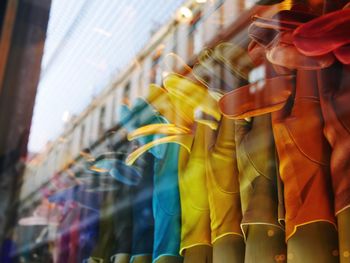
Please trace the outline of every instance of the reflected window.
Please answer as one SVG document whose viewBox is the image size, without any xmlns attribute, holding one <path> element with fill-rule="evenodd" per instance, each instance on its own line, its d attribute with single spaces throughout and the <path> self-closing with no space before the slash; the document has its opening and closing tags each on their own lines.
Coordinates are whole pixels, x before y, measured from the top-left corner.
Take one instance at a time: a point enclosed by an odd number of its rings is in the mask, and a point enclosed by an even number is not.
<svg viewBox="0 0 350 263">
<path fill-rule="evenodd" d="M 79 146 L 80 144 L 80 149 L 83 149 L 85 145 L 84 145 L 85 129 L 85 125 L 82 125 L 81 128 L 80 137 L 80 141 Z"/>
<path fill-rule="evenodd" d="M 99 137 L 101 137 L 103 135 L 105 127 L 105 106 L 103 106 L 103 108 L 102 106 L 100 110 L 99 121 Z"/>
<path fill-rule="evenodd" d="M 126 105 L 130 105 L 130 87 L 131 85 L 129 81 L 124 88 L 123 94 L 122 103 Z M 142 76 L 142 74 L 139 75 Z"/>
<path fill-rule="evenodd" d="M 150 74 L 150 82 L 153 83 L 160 85 L 161 85 L 161 71 L 160 67 L 161 53 L 159 53 L 157 52 L 153 58 L 152 61 L 152 66 Z"/>
<path fill-rule="evenodd" d="M 138 76 L 137 91 L 137 96 L 141 95 L 142 93 L 142 91 L 144 87 L 143 88 L 144 84 L 144 72 L 141 68 Z"/>
<path fill-rule="evenodd" d="M 200 52 L 203 46 L 203 38 L 202 33 L 201 26 L 203 26 L 201 22 L 201 12 L 200 13 L 199 11 L 193 19 L 190 25 L 188 40 L 188 53 L 190 57 Z"/>
</svg>

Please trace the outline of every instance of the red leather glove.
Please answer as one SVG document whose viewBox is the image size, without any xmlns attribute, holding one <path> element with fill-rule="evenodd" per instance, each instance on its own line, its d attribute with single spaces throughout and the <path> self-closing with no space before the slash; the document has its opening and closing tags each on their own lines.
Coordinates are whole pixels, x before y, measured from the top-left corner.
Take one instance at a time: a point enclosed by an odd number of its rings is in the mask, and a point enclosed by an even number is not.
<svg viewBox="0 0 350 263">
<path fill-rule="evenodd" d="M 341 63 L 336 63 L 331 67 L 321 70 L 318 74 L 318 83 L 321 102 L 321 107 L 325 122 L 324 133 L 332 147 L 331 164 L 331 170 L 335 200 L 335 212 L 338 213 L 350 206 L 350 181 L 347 176 L 350 172 L 350 108 L 348 104 L 350 100 L 350 88 L 349 81 L 350 67 L 344 64 L 350 63 L 350 37 L 348 33 L 350 25 L 350 9 L 344 9 L 324 15 L 301 26 L 294 33 L 294 43 L 300 52 L 307 55 L 324 54 L 328 54 L 333 53 Z"/>
</svg>

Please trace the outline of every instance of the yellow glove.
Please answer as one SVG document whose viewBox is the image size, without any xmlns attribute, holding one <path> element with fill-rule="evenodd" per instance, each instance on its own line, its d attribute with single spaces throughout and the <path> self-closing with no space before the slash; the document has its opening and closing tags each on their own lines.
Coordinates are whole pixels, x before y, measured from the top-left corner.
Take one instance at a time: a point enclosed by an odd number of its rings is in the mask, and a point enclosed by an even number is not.
<svg viewBox="0 0 350 263">
<path fill-rule="evenodd" d="M 242 235 L 240 228 L 241 214 L 239 191 L 238 172 L 236 163 L 234 129 L 234 121 L 224 118 L 221 122 L 215 144 L 211 149 L 207 151 L 205 157 L 206 161 L 207 181 L 209 200 L 211 223 L 211 234 L 213 243 L 219 238 L 229 234 Z M 218 102 L 212 97 L 207 89 L 183 77 L 176 75 L 170 75 L 163 81 L 166 89 L 180 99 L 190 98 L 185 101 L 190 101 L 194 108 L 199 108 L 211 115 L 217 120 L 220 120 L 220 115 L 218 112 Z"/>
<path fill-rule="evenodd" d="M 221 122 L 216 140 L 207 132 L 208 139 L 216 143 L 211 149 L 206 148 L 204 155 L 204 160 L 206 178 L 202 178 L 202 182 L 206 180 L 209 200 L 209 205 L 211 224 L 211 242 L 213 243 L 220 239 L 229 235 L 243 236 L 240 228 L 241 216 L 238 176 L 235 153 L 234 121 L 224 118 Z M 210 91 L 203 86 L 195 83 L 186 78 L 176 75 L 170 75 L 164 80 L 164 84 L 167 90 L 179 99 L 184 99 L 193 94 L 190 99 L 186 99 L 194 108 L 202 110 L 213 117 L 216 120 L 220 120 L 221 117 L 218 111 L 218 105 L 217 101 Z M 227 260 L 235 260 L 238 262 L 243 260 L 244 250 L 243 239 L 239 239 L 233 243 L 229 243 L 235 248 L 228 249 L 232 252 L 224 251 L 224 254 L 228 256 Z M 195 135 L 195 143 L 203 139 L 203 134 Z M 208 121 L 201 119 L 196 119 L 197 122 L 208 125 Z M 216 246 L 214 246 L 214 261 L 216 258 Z M 191 155 L 201 156 L 192 150 Z M 216 128 L 217 124 L 214 121 L 214 125 L 208 127 Z M 188 165 L 186 172 L 191 171 Z M 219 249 L 223 247 L 220 244 Z M 205 186 L 197 186 L 202 188 Z M 187 178 L 187 173 L 185 179 Z"/>
</svg>

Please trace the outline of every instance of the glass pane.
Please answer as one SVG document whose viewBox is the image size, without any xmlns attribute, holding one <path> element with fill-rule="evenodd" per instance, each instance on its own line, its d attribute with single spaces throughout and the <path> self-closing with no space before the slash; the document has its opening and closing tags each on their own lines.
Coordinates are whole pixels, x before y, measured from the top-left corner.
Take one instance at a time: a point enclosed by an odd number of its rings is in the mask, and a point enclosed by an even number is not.
<svg viewBox="0 0 350 263">
<path fill-rule="evenodd" d="M 348 0 L 138 0 L 76 0 L 33 0 L 23 1 L 7 0 L 0 4 L 0 187 L 0 262 L 71 262 L 228 263 L 313 262 L 350 263 L 350 183 L 349 179 L 350 137 L 349 35 L 350 12 Z"/>
</svg>

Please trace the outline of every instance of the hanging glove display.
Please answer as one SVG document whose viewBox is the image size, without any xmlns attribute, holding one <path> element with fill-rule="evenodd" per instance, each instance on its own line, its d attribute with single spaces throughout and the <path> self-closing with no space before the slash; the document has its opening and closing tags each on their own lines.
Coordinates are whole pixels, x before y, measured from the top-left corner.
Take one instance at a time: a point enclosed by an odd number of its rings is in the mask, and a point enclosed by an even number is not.
<svg viewBox="0 0 350 263">
<path fill-rule="evenodd" d="M 42 154 L 29 154 L 25 178 L 35 182 L 24 183 L 19 193 L 19 227 L 6 229 L 5 237 L 24 247 L 11 255 L 22 260 L 40 260 L 49 249 L 54 248 L 54 263 L 107 263 L 302 263 L 350 263 L 350 106 L 350 0 L 213 0 L 209 3 L 190 0 L 181 6 L 174 21 L 169 23 L 135 56 L 135 60 L 95 99 L 82 114 L 68 121 L 61 137 L 46 146 Z M 44 188 L 45 196 L 38 205 L 38 194 L 33 191 L 32 186 Z M 34 241 L 19 236 L 34 236 L 37 228 L 44 228 Z M 145 90 L 144 83 L 163 80 L 161 86 L 150 84 Z M 182 59 L 174 53 L 163 54 L 172 50 L 190 57 Z M 95 158 L 90 152 L 107 150 Z M 114 114 L 114 106 L 119 106 L 120 114 Z M 21 228 L 34 229 L 22 234 Z M 148 92 L 142 99 L 134 96 Z M 206 35 L 211 28 L 219 31 Z M 161 65 L 170 67 L 162 72 Z M 28 217 L 28 209 L 35 211 Z M 29 241 L 37 244 L 27 247 Z"/>
<path fill-rule="evenodd" d="M 327 262 L 337 262 L 337 256 L 335 252 L 337 248 L 335 224 L 333 215 L 332 196 L 329 187 L 329 174 L 328 169 L 329 147 L 322 134 L 323 122 L 320 110 L 315 71 L 297 69 L 295 81 L 292 76 L 285 75 L 278 77 L 269 64 L 265 63 L 267 68 L 266 75 L 273 78 L 261 82 L 263 92 L 276 88 L 292 91 L 292 96 L 285 98 L 286 105 L 280 110 L 276 109 L 272 113 L 272 123 L 274 136 L 280 164 L 279 169 L 284 186 L 284 198 L 286 209 L 286 238 L 288 242 L 288 257 L 293 259 L 297 262 L 314 262 L 321 259 Z M 274 49 L 283 48 L 286 42 L 280 42 L 278 34 L 288 32 L 289 28 L 281 28 L 280 18 L 285 16 L 277 14 L 273 19 L 266 21 L 261 25 L 253 23 L 252 28 L 255 30 L 250 31 L 252 37 L 257 44 L 255 47 L 259 48 L 264 47 L 267 59 L 271 58 L 267 55 L 272 45 L 264 36 L 272 36 L 266 33 L 266 28 L 277 32 L 277 37 L 272 38 Z M 278 67 L 284 66 L 283 73 L 295 74 L 288 67 L 294 69 L 297 61 L 308 61 L 299 54 L 299 58 L 281 59 Z M 233 93 L 226 95 L 225 100 L 237 101 L 237 96 Z M 240 88 L 241 92 L 249 93 L 252 85 Z M 321 67 L 325 64 L 312 61 L 312 69 L 317 69 L 316 64 Z M 290 15 L 286 24 L 293 24 L 289 19 L 298 19 L 298 15 Z M 308 140 L 304 135 L 304 131 L 311 133 L 313 140 Z M 251 111 L 251 114 L 243 114 L 244 117 L 257 115 L 257 112 Z M 308 246 L 312 246 L 312 250 L 324 251 L 315 255 Z M 322 207 L 316 206 L 322 200 Z M 262 54 L 251 50 L 253 54 Z M 263 32 L 258 32 L 261 26 Z M 298 20 L 294 24 L 300 24 Z M 257 96 L 264 94 L 253 94 Z"/>
</svg>

